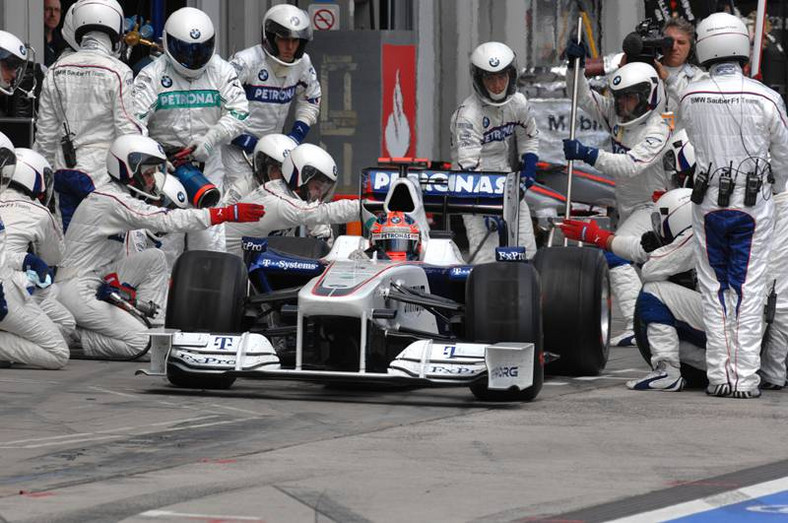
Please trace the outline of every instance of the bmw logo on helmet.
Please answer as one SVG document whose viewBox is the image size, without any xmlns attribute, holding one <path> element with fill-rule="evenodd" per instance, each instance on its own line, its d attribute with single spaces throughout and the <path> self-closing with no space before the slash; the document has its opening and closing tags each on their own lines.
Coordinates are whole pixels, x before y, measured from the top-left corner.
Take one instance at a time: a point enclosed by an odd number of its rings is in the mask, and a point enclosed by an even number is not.
<svg viewBox="0 0 788 523">
<path fill-rule="evenodd" d="M 161 144 L 157 144 L 159 152 L 163 155 L 167 155 L 166 154 L 162 145 Z"/>
<path fill-rule="evenodd" d="M 298 26 L 300 23 L 300 21 L 298 17 L 294 16 L 292 18 L 291 16 L 290 22 L 291 22 L 293 26 Z"/>
<path fill-rule="evenodd" d="M 182 190 L 177 193 L 177 198 L 180 203 L 184 203 L 186 201 L 186 197 Z"/>
<path fill-rule="evenodd" d="M 485 116 L 484 118 L 483 116 L 483 127 L 486 128 L 489 126 L 490 122 L 489 118 Z"/>
<path fill-rule="evenodd" d="M 268 71 L 265 69 L 261 69 L 258 74 L 258 78 L 262 81 L 266 81 L 268 79 L 269 75 Z"/>
<path fill-rule="evenodd" d="M 614 77 L 613 81 L 613 85 L 617 85 L 620 83 L 622 79 L 620 75 L 619 75 L 615 77 Z"/>
<path fill-rule="evenodd" d="M 27 52 L 25 47 L 24 45 L 20 45 L 20 52 L 22 56 L 25 56 Z"/>
<path fill-rule="evenodd" d="M 336 177 L 338 170 L 337 172 L 337 167 L 335 164 L 333 167 L 333 173 Z"/>
<path fill-rule="evenodd" d="M 496 67 L 500 64 L 500 60 L 496 57 L 491 57 L 489 60 L 489 62 L 490 66 L 495 67 Z"/>
<path fill-rule="evenodd" d="M 201 32 L 197 29 L 195 28 L 191 30 L 190 35 L 192 38 L 196 40 L 200 38 L 201 34 Z"/>
<path fill-rule="evenodd" d="M 172 80 L 169 76 L 165 75 L 161 77 L 161 83 L 163 87 L 168 88 L 173 85 L 172 84 Z"/>
</svg>

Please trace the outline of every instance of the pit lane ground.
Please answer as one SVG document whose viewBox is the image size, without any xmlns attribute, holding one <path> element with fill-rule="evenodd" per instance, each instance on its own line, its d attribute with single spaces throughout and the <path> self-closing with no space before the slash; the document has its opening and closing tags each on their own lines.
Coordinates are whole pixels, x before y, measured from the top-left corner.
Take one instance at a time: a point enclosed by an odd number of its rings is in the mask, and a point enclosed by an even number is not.
<svg viewBox="0 0 788 523">
<path fill-rule="evenodd" d="M 172 388 L 160 380 L 133 376 L 142 363 L 72 361 L 65 370 L 50 372 L 14 368 L 0 371 L 0 521 L 94 522 L 219 521 L 601 521 L 632 516 L 634 522 L 688 517 L 687 522 L 776 518 L 788 504 L 788 450 L 785 444 L 788 392 L 765 392 L 760 400 L 713 399 L 697 389 L 676 394 L 627 391 L 623 382 L 647 370 L 636 349 L 613 348 L 606 373 L 599 378 L 549 378 L 536 402 L 525 404 L 476 403 L 467 389 L 430 389 L 401 393 L 332 390 L 312 383 L 240 381 L 229 391 L 203 393 Z"/>
</svg>

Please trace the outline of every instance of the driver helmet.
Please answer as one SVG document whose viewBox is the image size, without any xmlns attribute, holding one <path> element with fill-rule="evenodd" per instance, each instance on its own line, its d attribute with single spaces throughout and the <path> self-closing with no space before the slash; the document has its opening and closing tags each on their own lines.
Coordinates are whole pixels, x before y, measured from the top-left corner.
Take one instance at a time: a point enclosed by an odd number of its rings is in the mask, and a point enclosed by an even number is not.
<svg viewBox="0 0 788 523">
<path fill-rule="evenodd" d="M 622 127 L 630 126 L 646 120 L 654 110 L 661 112 L 665 104 L 664 87 L 655 69 L 650 65 L 640 62 L 633 62 L 625 65 L 613 73 L 609 81 L 609 87 L 613 95 L 618 125 Z"/>
<path fill-rule="evenodd" d="M 306 202 L 324 201 L 329 199 L 337 179 L 337 167 L 330 154 L 318 146 L 306 143 L 295 147 L 285 159 L 282 165 L 282 176 L 290 190 L 298 197 Z"/>
<path fill-rule="evenodd" d="M 698 23 L 696 30 L 697 39 L 696 44 L 696 52 L 698 60 L 702 66 L 707 67 L 717 62 L 736 61 L 743 65 L 749 61 L 750 49 L 750 42 L 749 33 L 745 24 L 740 18 L 731 14 L 721 12 L 712 14 Z"/>
<path fill-rule="evenodd" d="M 42 155 L 28 148 L 17 148 L 15 152 L 17 161 L 13 175 L 8 186 L 14 188 L 31 198 L 39 200 L 44 206 L 48 205 L 52 195 L 53 187 L 53 172 L 50 164 Z"/>
<path fill-rule="evenodd" d="M 392 211 L 378 218 L 371 228 L 370 242 L 371 246 L 385 253 L 390 259 L 395 261 L 418 260 L 420 255 L 421 237 L 418 225 L 411 217 L 400 211 Z"/>
<path fill-rule="evenodd" d="M 107 154 L 107 171 L 111 178 L 126 187 L 131 195 L 148 202 L 159 201 L 161 197 L 161 190 L 164 185 L 167 159 L 163 147 L 157 142 L 149 137 L 132 134 L 119 136 L 112 144 Z"/>
<path fill-rule="evenodd" d="M 488 104 L 498 106 L 506 104 L 516 92 L 517 69 L 515 53 L 507 45 L 497 42 L 488 42 L 478 46 L 472 53 L 470 59 L 470 72 L 475 92 Z M 483 78 L 501 73 L 507 74 L 507 86 L 499 93 L 492 93 L 486 89 Z"/>
<path fill-rule="evenodd" d="M 281 177 L 282 166 L 285 159 L 293 149 L 299 145 L 293 139 L 286 135 L 277 133 L 272 133 L 264 136 L 258 140 L 253 153 L 254 175 L 257 182 L 261 185 L 271 180 L 270 173 L 272 169 L 279 169 L 279 177 Z"/>
<path fill-rule="evenodd" d="M 8 137 L 4 133 L 0 132 L 0 192 L 4 191 L 13 177 L 17 160 L 14 146 Z"/>
<path fill-rule="evenodd" d="M 29 49 L 21 40 L 14 35 L 8 32 L 0 30 L 0 92 L 6 95 L 12 95 L 22 80 L 29 61 Z"/>
<path fill-rule="evenodd" d="M 686 188 L 677 188 L 666 192 L 655 203 L 655 210 L 652 214 L 652 228 L 666 246 L 682 233 L 692 227 L 692 204 L 691 199 L 692 189 Z"/>
<path fill-rule="evenodd" d="M 669 144 L 670 148 L 663 157 L 663 165 L 665 172 L 670 178 L 673 187 L 693 187 L 694 174 L 696 167 L 695 150 L 689 139 L 685 129 L 681 129 L 671 137 Z"/>
<path fill-rule="evenodd" d="M 279 4 L 270 8 L 266 13 L 263 20 L 261 32 L 262 46 L 266 54 L 279 64 L 286 66 L 291 66 L 297 64 L 303 56 L 307 43 L 312 40 L 312 29 L 307 13 L 293 5 L 287 4 Z M 277 36 L 284 38 L 296 38 L 300 40 L 292 62 L 286 62 L 279 58 L 279 50 L 275 40 Z"/>
<path fill-rule="evenodd" d="M 109 36 L 115 52 L 120 49 L 124 25 L 123 9 L 116 0 L 83 0 L 74 4 L 72 19 L 72 29 L 74 33 L 74 40 L 76 44 L 81 45 L 83 37 L 90 32 L 96 31 L 101 32 Z"/>
<path fill-rule="evenodd" d="M 174 11 L 167 20 L 164 27 L 163 44 L 167 57 L 175 70 L 184 77 L 194 79 L 201 76 L 214 54 L 215 50 L 215 32 L 213 24 L 207 14 L 197 8 L 185 7 Z"/>
</svg>

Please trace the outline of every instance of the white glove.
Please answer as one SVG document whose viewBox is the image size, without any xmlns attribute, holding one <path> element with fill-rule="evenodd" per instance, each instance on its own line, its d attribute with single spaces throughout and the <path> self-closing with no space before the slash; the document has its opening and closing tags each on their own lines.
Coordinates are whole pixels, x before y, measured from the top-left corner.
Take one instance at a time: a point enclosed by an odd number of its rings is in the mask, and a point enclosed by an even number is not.
<svg viewBox="0 0 788 523">
<path fill-rule="evenodd" d="M 51 285 L 52 281 L 51 277 L 48 273 L 43 282 L 37 272 L 31 269 L 31 270 L 24 271 L 28 280 L 36 286 L 43 289 Z"/>
<path fill-rule="evenodd" d="M 313 228 L 308 231 L 310 236 L 325 241 L 329 247 L 333 247 L 334 237 L 333 230 L 331 226 L 327 224 L 320 224 Z"/>
<path fill-rule="evenodd" d="M 194 160 L 198 162 L 203 162 L 207 161 L 208 157 L 213 153 L 213 147 L 210 143 L 205 140 L 201 141 L 196 141 L 191 143 L 189 147 L 193 149 L 191 155 Z"/>
</svg>

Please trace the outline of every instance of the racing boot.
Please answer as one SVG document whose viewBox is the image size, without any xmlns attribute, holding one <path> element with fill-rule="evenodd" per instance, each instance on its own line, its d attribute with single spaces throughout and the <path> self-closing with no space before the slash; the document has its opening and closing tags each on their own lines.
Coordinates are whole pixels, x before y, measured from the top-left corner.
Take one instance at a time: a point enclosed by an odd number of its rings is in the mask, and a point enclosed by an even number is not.
<svg viewBox="0 0 788 523">
<path fill-rule="evenodd" d="M 685 384 L 685 380 L 681 375 L 680 368 L 673 365 L 666 361 L 660 361 L 654 370 L 645 376 L 639 379 L 628 381 L 626 385 L 630 390 L 652 390 L 668 392 L 677 392 L 682 390 Z"/>
</svg>

